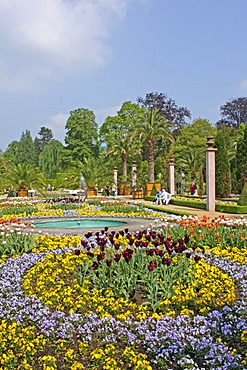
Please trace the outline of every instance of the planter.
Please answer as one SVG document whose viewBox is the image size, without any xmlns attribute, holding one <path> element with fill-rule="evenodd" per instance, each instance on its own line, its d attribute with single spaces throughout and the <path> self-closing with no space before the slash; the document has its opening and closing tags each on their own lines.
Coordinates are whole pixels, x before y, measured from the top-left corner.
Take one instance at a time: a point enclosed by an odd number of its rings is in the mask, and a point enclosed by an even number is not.
<svg viewBox="0 0 247 370">
<path fill-rule="evenodd" d="M 28 195 L 28 190 L 24 189 L 20 189 L 18 192 L 18 197 L 27 197 Z"/>
<path fill-rule="evenodd" d="M 120 195 L 124 195 L 125 188 L 125 184 L 121 184 L 120 183 L 119 188 L 118 194 Z"/>
<path fill-rule="evenodd" d="M 134 191 L 133 194 L 133 199 L 140 199 L 144 198 L 144 195 L 142 190 L 138 191 Z"/>
<path fill-rule="evenodd" d="M 146 188 L 146 194 L 147 196 L 151 196 L 152 194 L 153 189 L 154 185 L 156 189 L 155 191 L 155 194 L 152 195 L 155 195 L 158 190 L 161 190 L 161 184 L 159 183 L 147 183 Z"/>
<path fill-rule="evenodd" d="M 90 186 L 87 190 L 87 196 L 96 196 L 97 194 L 97 192 L 95 188 L 90 188 Z"/>
<path fill-rule="evenodd" d="M 128 185 L 124 184 L 120 184 L 119 187 L 118 195 L 130 195 L 130 187 Z"/>
</svg>

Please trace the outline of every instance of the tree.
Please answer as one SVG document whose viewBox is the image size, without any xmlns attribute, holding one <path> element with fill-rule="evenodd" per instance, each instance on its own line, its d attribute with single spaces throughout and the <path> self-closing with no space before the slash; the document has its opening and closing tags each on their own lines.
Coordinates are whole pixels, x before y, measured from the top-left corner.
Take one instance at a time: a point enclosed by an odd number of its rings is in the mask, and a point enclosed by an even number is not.
<svg viewBox="0 0 247 370">
<path fill-rule="evenodd" d="M 241 122 L 242 123 L 247 124 L 247 97 L 239 97 L 241 98 L 232 99 L 220 107 L 220 111 L 222 118 L 221 120 L 217 122 L 217 127 L 221 127 L 223 123 L 228 126 L 236 128 L 238 128 Z"/>
<path fill-rule="evenodd" d="M 201 164 L 205 168 L 205 150 L 207 146 L 207 136 L 216 136 L 216 128 L 213 127 L 207 119 L 198 118 L 189 125 L 185 126 L 181 128 L 180 133 L 174 145 L 173 151 L 175 160 L 176 167 L 180 169 L 184 169 L 187 174 L 189 175 L 190 181 L 195 179 L 198 176 L 200 169 Z"/>
<path fill-rule="evenodd" d="M 67 121 L 65 127 L 67 131 L 65 138 L 66 148 L 71 152 L 72 156 L 75 160 L 78 159 L 82 161 L 84 157 L 89 157 L 90 155 L 97 156 L 99 152 L 98 135 L 98 127 L 96 122 L 94 113 L 88 109 L 82 108 L 78 109 L 70 112 L 70 116 Z"/>
<path fill-rule="evenodd" d="M 38 165 L 39 156 L 42 152 L 44 150 L 45 146 L 49 144 L 49 142 L 53 139 L 53 135 L 52 130 L 43 126 L 38 133 L 38 135 L 41 137 L 35 137 L 34 142 L 35 152 L 36 158 L 36 162 Z"/>
<path fill-rule="evenodd" d="M 6 180 L 8 180 L 9 184 L 9 186 L 14 188 L 18 190 L 23 189 L 30 189 L 33 187 L 40 188 L 42 184 L 43 179 L 42 174 L 38 171 L 39 170 L 31 165 L 32 164 L 26 163 L 20 163 L 16 165 L 12 165 L 8 167 L 6 172 L 5 175 Z"/>
<path fill-rule="evenodd" d="M 231 181 L 230 166 L 229 159 L 226 142 L 226 133 L 228 132 L 223 129 L 218 130 L 217 134 L 215 138 L 215 147 L 217 148 L 216 157 L 216 196 L 222 198 L 226 198 L 230 196 L 231 190 Z"/>
<path fill-rule="evenodd" d="M 21 137 L 19 143 L 17 147 L 17 152 L 15 162 L 18 163 L 27 163 L 31 165 L 35 165 L 35 154 L 34 143 L 31 135 L 30 130 L 24 130 L 26 131 L 22 132 Z"/>
<path fill-rule="evenodd" d="M 14 139 L 8 146 L 6 150 L 3 154 L 4 159 L 8 162 L 14 164 L 20 163 L 19 162 L 19 141 L 15 140 Z"/>
<path fill-rule="evenodd" d="M 62 170 L 62 162 L 63 146 L 61 142 L 57 140 L 52 139 L 44 148 L 42 152 L 40 153 L 39 158 L 39 166 L 42 171 L 46 177 L 46 178 L 53 179 L 57 176 L 55 175 Z"/>
<path fill-rule="evenodd" d="M 174 99 L 168 98 L 167 94 L 163 93 L 152 92 L 146 94 L 145 98 L 138 97 L 137 100 L 138 104 L 147 108 L 148 109 L 154 109 L 158 111 L 163 115 L 165 121 L 169 121 L 172 122 L 174 128 L 180 128 L 186 124 L 186 118 L 191 118 L 191 113 L 187 108 L 183 107 L 178 107 Z"/>
<path fill-rule="evenodd" d="M 105 153 L 108 156 L 112 156 L 117 159 L 119 157 L 121 158 L 123 169 L 123 182 L 127 182 L 127 167 L 128 159 L 132 157 L 132 158 L 141 151 L 140 144 L 136 138 L 132 133 L 138 121 L 141 108 L 136 104 L 127 101 L 122 105 L 121 109 L 117 112 L 117 116 L 112 117 L 108 116 L 103 124 L 100 129 L 100 136 L 102 140 L 107 146 Z"/>
<path fill-rule="evenodd" d="M 94 188 L 98 183 L 99 178 L 102 174 L 103 168 L 100 163 L 99 160 L 92 156 L 88 156 L 90 157 L 84 157 L 83 161 L 78 161 L 76 165 L 79 171 L 80 171 L 84 178 L 87 188 Z"/>
<path fill-rule="evenodd" d="M 148 179 L 149 183 L 154 183 L 155 178 L 154 174 L 154 170 L 155 154 L 156 145 L 159 139 L 167 139 L 167 137 L 172 138 L 172 136 L 169 129 L 170 129 L 171 123 L 165 120 L 164 116 L 155 108 L 148 108 L 150 109 L 143 108 L 143 112 L 139 116 L 138 124 L 136 125 L 134 134 L 139 137 L 145 142 L 148 148 Z"/>
<path fill-rule="evenodd" d="M 244 186 L 247 181 L 247 126 L 245 126 L 244 133 L 244 137 L 239 139 L 238 144 L 237 142 L 236 161 L 236 177 L 238 184 L 238 191 L 241 192 Z"/>
</svg>

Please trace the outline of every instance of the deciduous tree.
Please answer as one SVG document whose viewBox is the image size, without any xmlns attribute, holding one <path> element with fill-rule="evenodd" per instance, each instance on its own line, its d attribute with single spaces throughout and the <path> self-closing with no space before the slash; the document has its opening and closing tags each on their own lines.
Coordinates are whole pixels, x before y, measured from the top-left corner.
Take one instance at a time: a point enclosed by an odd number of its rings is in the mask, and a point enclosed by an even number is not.
<svg viewBox="0 0 247 370">
<path fill-rule="evenodd" d="M 70 151 L 73 158 L 78 159 L 82 161 L 84 157 L 87 157 L 91 155 L 97 156 L 99 151 L 98 136 L 98 126 L 93 111 L 84 108 L 80 108 L 70 112 L 70 116 L 67 121 L 65 126 L 66 130 L 66 134 L 65 138 L 66 148 Z"/>
<path fill-rule="evenodd" d="M 220 111 L 222 118 L 221 120 L 217 122 L 217 127 L 223 126 L 221 125 L 224 124 L 231 127 L 238 128 L 241 123 L 247 124 L 247 97 L 239 97 L 241 98 L 231 99 L 226 103 L 220 107 Z"/>
</svg>

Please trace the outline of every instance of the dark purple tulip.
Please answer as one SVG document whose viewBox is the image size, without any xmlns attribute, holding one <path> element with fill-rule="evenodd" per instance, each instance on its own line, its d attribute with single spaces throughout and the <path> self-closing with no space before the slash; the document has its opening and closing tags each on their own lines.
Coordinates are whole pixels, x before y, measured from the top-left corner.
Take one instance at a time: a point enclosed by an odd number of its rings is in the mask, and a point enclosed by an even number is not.
<svg viewBox="0 0 247 370">
<path fill-rule="evenodd" d="M 99 265 L 99 263 L 98 263 L 95 261 L 94 261 L 91 267 L 94 271 L 95 270 L 98 269 Z"/>
<path fill-rule="evenodd" d="M 117 263 L 120 259 L 121 257 L 121 254 L 116 254 L 114 255 L 114 259 Z"/>
<path fill-rule="evenodd" d="M 171 246 L 171 241 L 168 239 L 166 239 L 164 243 L 166 248 L 170 248 Z"/>
<path fill-rule="evenodd" d="M 94 257 L 94 253 L 93 253 L 89 251 L 90 252 L 85 253 L 88 255 L 86 256 L 93 257 Z"/>
<path fill-rule="evenodd" d="M 74 252 L 75 255 L 80 255 L 80 250 L 78 249 L 77 248 Z"/>
<path fill-rule="evenodd" d="M 187 258 L 190 258 L 191 254 L 192 253 L 187 252 L 186 255 Z"/>
<path fill-rule="evenodd" d="M 97 255 L 97 260 L 99 261 L 104 259 L 105 255 L 105 253 L 101 253 Z"/>
<path fill-rule="evenodd" d="M 121 245 L 117 243 L 115 244 L 114 245 L 115 249 L 118 250 L 119 250 L 120 246 Z"/>
<path fill-rule="evenodd" d="M 153 256 L 155 251 L 153 248 L 150 248 L 146 250 L 146 254 L 150 256 Z"/>
<path fill-rule="evenodd" d="M 148 266 L 148 270 L 150 271 L 153 271 L 156 266 L 156 261 L 151 261 Z"/>
<path fill-rule="evenodd" d="M 127 228 L 125 229 L 124 230 L 126 234 L 129 232 L 129 229 Z"/>
<path fill-rule="evenodd" d="M 172 261 L 170 258 L 163 258 L 162 261 L 163 264 L 169 266 L 171 265 Z"/>
<path fill-rule="evenodd" d="M 124 231 L 122 230 L 118 232 L 120 233 L 119 234 L 122 236 L 124 236 Z"/>
<path fill-rule="evenodd" d="M 194 258 L 195 262 L 199 262 L 197 261 L 201 260 L 201 257 L 198 255 L 197 254 Z"/>
<path fill-rule="evenodd" d="M 106 227 L 103 229 L 107 232 L 108 231 L 108 227 Z"/>
<path fill-rule="evenodd" d="M 187 233 L 184 237 L 184 242 L 187 243 L 190 241 L 190 237 Z"/>
<path fill-rule="evenodd" d="M 105 261 L 108 267 L 109 266 L 110 267 L 112 263 L 112 260 L 110 259 L 106 259 Z"/>
<path fill-rule="evenodd" d="M 129 262 L 131 259 L 133 252 L 133 250 L 128 248 L 128 249 L 125 250 L 122 254 L 126 262 Z"/>
<path fill-rule="evenodd" d="M 170 247 L 171 248 L 167 248 L 167 251 L 170 256 L 174 251 L 174 249 Z"/>
</svg>

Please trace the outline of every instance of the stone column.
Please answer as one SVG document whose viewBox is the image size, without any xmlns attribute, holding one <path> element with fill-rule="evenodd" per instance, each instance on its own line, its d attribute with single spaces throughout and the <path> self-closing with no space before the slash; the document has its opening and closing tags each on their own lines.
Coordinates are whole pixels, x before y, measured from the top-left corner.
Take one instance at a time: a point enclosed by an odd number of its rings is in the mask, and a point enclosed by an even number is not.
<svg viewBox="0 0 247 370">
<path fill-rule="evenodd" d="M 132 165 L 132 189 L 135 189 L 137 184 L 137 176 L 136 178 L 137 167 L 136 162 L 133 162 Z"/>
<path fill-rule="evenodd" d="M 174 195 L 175 193 L 175 184 L 174 167 L 174 159 L 175 158 L 171 157 L 169 163 L 169 191 L 171 195 Z"/>
<path fill-rule="evenodd" d="M 116 186 L 117 186 L 117 184 L 118 178 L 117 180 L 118 175 L 118 171 L 116 165 L 113 170 L 113 181 Z"/>
<path fill-rule="evenodd" d="M 213 137 L 208 137 L 207 140 L 206 159 L 206 207 L 207 211 L 215 211 L 215 153 L 217 149 L 213 147 L 214 141 Z"/>
</svg>

